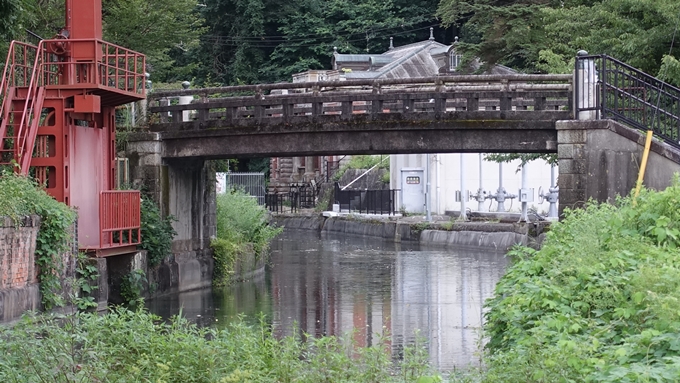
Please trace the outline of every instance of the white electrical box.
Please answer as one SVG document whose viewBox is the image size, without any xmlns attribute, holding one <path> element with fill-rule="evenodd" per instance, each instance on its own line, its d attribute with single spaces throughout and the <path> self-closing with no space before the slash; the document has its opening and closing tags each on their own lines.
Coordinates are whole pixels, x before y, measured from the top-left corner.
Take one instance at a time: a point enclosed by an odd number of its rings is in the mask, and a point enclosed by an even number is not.
<svg viewBox="0 0 680 383">
<path fill-rule="evenodd" d="M 425 210 L 425 178 L 424 169 L 420 168 L 401 168 L 401 208 L 410 213 L 423 213 Z"/>
<path fill-rule="evenodd" d="M 524 189 L 520 189 L 519 192 L 519 202 L 528 202 L 526 203 L 534 202 L 534 188 L 528 188 Z"/>
</svg>

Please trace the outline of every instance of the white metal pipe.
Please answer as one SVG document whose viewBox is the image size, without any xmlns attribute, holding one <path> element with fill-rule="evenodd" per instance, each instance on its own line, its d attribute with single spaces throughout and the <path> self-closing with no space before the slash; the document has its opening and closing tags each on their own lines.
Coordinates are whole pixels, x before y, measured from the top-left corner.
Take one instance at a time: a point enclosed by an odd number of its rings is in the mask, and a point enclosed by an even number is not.
<svg viewBox="0 0 680 383">
<path fill-rule="evenodd" d="M 430 205 L 431 203 L 430 199 L 431 197 L 430 164 L 430 156 L 429 152 L 426 156 L 426 167 L 425 171 L 426 185 L 425 197 L 426 219 L 428 222 L 432 221 Z"/>
<path fill-rule="evenodd" d="M 526 164 L 522 166 L 522 180 L 521 178 L 522 189 L 520 192 L 520 196 L 527 191 L 528 187 L 527 182 L 528 184 L 527 168 Z M 529 222 L 528 215 L 528 204 L 523 197 L 521 203 L 522 209 L 520 218 L 520 222 Z"/>
<path fill-rule="evenodd" d="M 436 202 L 437 200 L 436 207 L 436 214 L 440 214 L 442 213 L 441 206 L 441 201 L 440 174 L 441 158 L 441 154 L 437 154 L 436 157 Z"/>
<path fill-rule="evenodd" d="M 464 154 L 460 152 L 460 166 L 461 188 L 461 204 L 460 219 L 464 221 L 467 219 L 466 214 L 466 197 L 467 195 L 465 181 L 465 173 L 464 158 Z"/>
<path fill-rule="evenodd" d="M 502 163 L 499 163 L 499 187 L 496 195 L 497 205 L 497 212 L 506 212 L 504 204 L 505 198 L 505 190 L 503 187 L 503 170 Z"/>
<path fill-rule="evenodd" d="M 478 156 L 479 162 L 479 187 L 477 193 L 478 208 L 477 210 L 481 212 L 483 212 L 485 207 L 485 199 L 482 197 L 484 196 L 483 189 L 482 173 L 483 161 L 482 155 L 480 152 Z"/>
</svg>

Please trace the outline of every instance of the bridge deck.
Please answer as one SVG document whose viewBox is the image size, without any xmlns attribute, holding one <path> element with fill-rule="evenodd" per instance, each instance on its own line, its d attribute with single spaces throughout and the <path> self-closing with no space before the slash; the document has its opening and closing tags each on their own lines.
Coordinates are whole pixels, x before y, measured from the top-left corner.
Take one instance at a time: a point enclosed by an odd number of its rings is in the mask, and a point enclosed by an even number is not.
<svg viewBox="0 0 680 383">
<path fill-rule="evenodd" d="M 325 154 L 457 152 L 556 152 L 554 121 L 571 118 L 571 75 L 532 75 L 428 77 L 423 79 L 276 84 L 162 92 L 156 92 L 150 96 L 152 120 L 149 130 L 161 133 L 166 144 L 165 157 L 283 156 Z M 179 105 L 172 99 L 181 96 L 199 96 L 189 105 Z"/>
</svg>

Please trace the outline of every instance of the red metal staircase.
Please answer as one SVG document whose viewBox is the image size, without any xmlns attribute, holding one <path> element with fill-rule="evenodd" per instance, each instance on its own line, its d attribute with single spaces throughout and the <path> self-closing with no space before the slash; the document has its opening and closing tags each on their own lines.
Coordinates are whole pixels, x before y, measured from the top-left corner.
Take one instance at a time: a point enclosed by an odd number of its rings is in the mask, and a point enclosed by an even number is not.
<svg viewBox="0 0 680 383">
<path fill-rule="evenodd" d="M 13 41 L 10 46 L 0 86 L 3 97 L 2 108 L 0 112 L 2 119 L 0 126 L 0 166 L 6 165 L 23 174 L 28 174 L 32 154 L 45 95 L 45 89 L 39 86 L 38 70 L 41 56 L 37 53 L 40 48 L 30 44 Z"/>
</svg>

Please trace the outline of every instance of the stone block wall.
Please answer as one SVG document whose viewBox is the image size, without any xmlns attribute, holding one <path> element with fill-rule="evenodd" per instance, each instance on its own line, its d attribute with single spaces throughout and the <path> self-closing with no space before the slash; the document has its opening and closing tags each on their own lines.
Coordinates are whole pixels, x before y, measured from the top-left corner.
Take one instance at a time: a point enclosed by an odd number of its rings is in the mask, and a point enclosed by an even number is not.
<svg viewBox="0 0 680 383">
<path fill-rule="evenodd" d="M 581 207 L 590 199 L 600 202 L 613 202 L 617 196 L 627 196 L 634 189 L 640 168 L 645 143 L 646 133 L 628 127 L 611 120 L 557 121 L 559 175 L 558 179 L 560 216 L 565 207 Z M 671 185 L 674 174 L 680 172 L 680 150 L 655 139 L 652 144 L 643 182 L 644 186 L 652 189 L 661 190 Z"/>
<path fill-rule="evenodd" d="M 37 283 L 37 269 L 35 266 L 35 254 L 36 240 L 39 228 L 39 217 L 29 217 L 18 225 L 8 218 L 0 218 L 0 290 L 5 289 L 23 288 L 30 284 Z"/>
<path fill-rule="evenodd" d="M 28 217 L 17 224 L 5 217 L 0 217 L 0 322 L 12 321 L 21 316 L 26 311 L 40 309 L 40 295 L 37 274 L 38 270 L 35 264 L 35 254 L 36 240 L 40 224 L 39 217 Z"/>
</svg>

